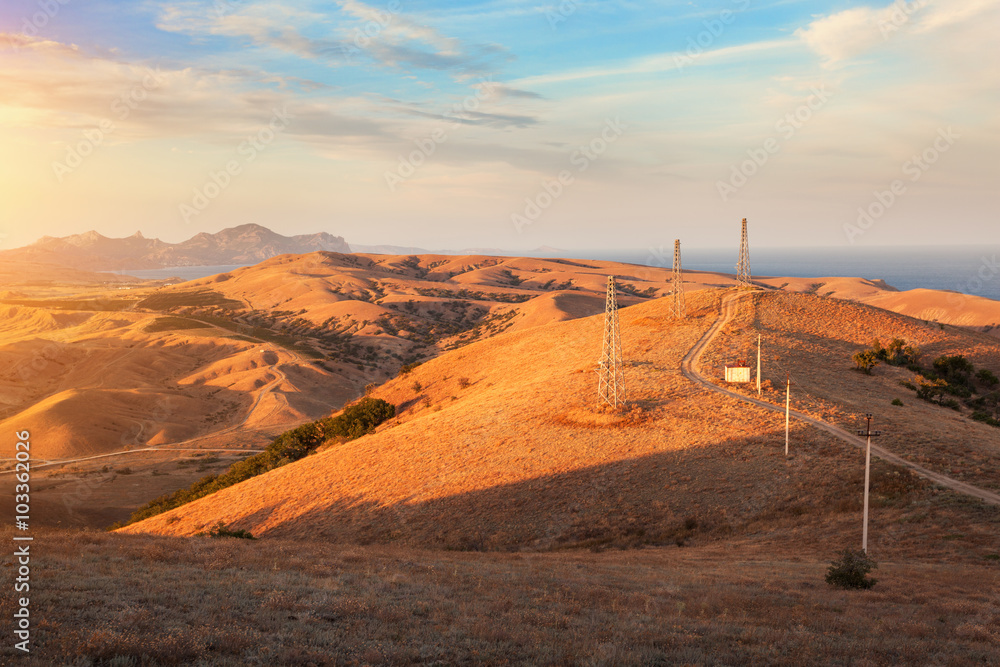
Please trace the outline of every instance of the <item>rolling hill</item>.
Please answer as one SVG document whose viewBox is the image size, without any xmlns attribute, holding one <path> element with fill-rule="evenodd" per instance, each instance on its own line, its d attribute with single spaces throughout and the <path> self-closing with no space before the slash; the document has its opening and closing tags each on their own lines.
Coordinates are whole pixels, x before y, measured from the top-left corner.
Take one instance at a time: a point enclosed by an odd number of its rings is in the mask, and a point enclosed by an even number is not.
<svg viewBox="0 0 1000 667">
<path fill-rule="evenodd" d="M 669 317 L 670 299 L 636 299 L 621 314 L 631 405 L 619 413 L 596 405 L 594 369 L 600 346 L 601 315 L 585 316 L 598 296 L 575 289 L 533 298 L 567 319 L 509 330 L 448 350 L 370 391 L 400 407 L 396 418 L 359 440 L 329 443 L 315 455 L 119 531 L 38 530 L 45 548 L 31 553 L 38 572 L 59 572 L 33 590 L 32 617 L 42 631 L 25 665 L 76 661 L 181 664 L 501 664 L 949 664 L 993 664 L 996 654 L 1000 509 L 941 488 L 877 458 L 873 460 L 870 549 L 879 563 L 877 588 L 865 592 L 832 590 L 822 581 L 831 557 L 860 541 L 863 454 L 823 431 L 792 422 L 792 456 L 784 458 L 783 417 L 709 390 L 682 375 L 681 359 L 718 319 L 720 301 L 733 291 L 703 288 L 688 294 L 689 317 L 681 323 Z M 930 468 L 986 488 L 997 489 L 998 429 L 969 419 L 969 413 L 920 401 L 898 382 L 913 375 L 901 367 L 878 366 L 870 377 L 853 370 L 850 355 L 874 338 L 904 337 L 924 350 L 925 363 L 938 354 L 967 354 L 978 367 L 1000 370 L 1000 343 L 988 336 L 812 292 L 751 293 L 708 345 L 701 371 L 717 379 L 722 365 L 754 348 L 758 331 L 764 339 L 764 400 L 780 405 L 785 372 L 793 378 L 793 407 L 850 428 L 869 410 L 885 433 L 880 444 Z M 66 499 L 90 511 L 105 489 L 175 489 L 162 466 L 72 482 L 87 492 Z M 191 538 L 219 523 L 252 530 L 260 540 Z M 61 311 L 32 324 L 53 333 L 85 316 Z M 42 478 L 33 484 L 33 504 L 52 501 L 58 479 Z M 222 381 L 233 371 L 225 358 L 200 367 L 207 381 Z M 169 330 L 179 315 L 125 312 L 152 320 L 144 328 Z M 13 614 L 16 602 L 0 596 L 0 613 Z"/>
<path fill-rule="evenodd" d="M 695 386 L 680 373 L 680 360 L 716 319 L 721 290 L 702 290 L 688 295 L 691 316 L 682 322 L 669 318 L 669 299 L 646 301 L 621 311 L 630 405 L 623 413 L 596 405 L 594 367 L 600 349 L 601 315 L 507 333 L 444 354 L 377 388 L 372 394 L 400 406 L 398 416 L 369 436 L 343 444 L 332 443 L 323 452 L 122 530 L 126 532 L 190 536 L 220 522 L 264 537 L 475 550 L 542 550 L 720 540 L 780 525 L 780 540 L 795 534 L 800 552 L 823 552 L 855 531 L 861 467 L 858 451 L 825 433 L 802 425 L 793 426 L 794 457 L 785 460 L 783 417 Z M 880 445 L 984 488 L 1000 489 L 1000 477 L 990 464 L 1000 453 L 1000 430 L 941 407 L 919 401 L 895 381 L 905 370 L 892 368 L 868 377 L 853 370 L 849 355 L 875 337 L 901 336 L 920 344 L 928 355 L 965 353 L 978 364 L 1000 371 L 1000 344 L 990 337 L 950 330 L 872 307 L 813 295 L 763 292 L 729 324 L 720 341 L 706 353 L 705 371 L 720 376 L 720 366 L 744 351 L 746 340 L 760 331 L 768 344 L 764 377 L 777 386 L 787 371 L 795 380 L 796 408 L 854 429 L 865 411 L 873 411 L 889 433 Z M 941 523 L 926 520 L 927 506 L 944 515 L 953 511 L 937 503 L 932 485 L 895 466 L 876 461 L 873 490 L 879 510 L 873 520 L 880 554 L 905 553 L 917 540 L 941 540 Z M 996 535 L 969 514 L 959 519 L 968 538 L 983 549 L 998 549 Z M 767 387 L 766 395 L 777 403 L 784 395 Z M 889 405 L 895 397 L 904 397 L 904 407 Z"/>
</svg>

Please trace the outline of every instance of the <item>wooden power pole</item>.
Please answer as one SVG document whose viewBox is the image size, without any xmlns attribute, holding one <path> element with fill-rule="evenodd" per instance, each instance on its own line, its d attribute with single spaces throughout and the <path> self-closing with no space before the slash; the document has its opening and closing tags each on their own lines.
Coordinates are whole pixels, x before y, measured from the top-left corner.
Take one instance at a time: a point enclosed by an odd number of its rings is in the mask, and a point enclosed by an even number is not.
<svg viewBox="0 0 1000 667">
<path fill-rule="evenodd" d="M 858 430 L 858 435 L 867 437 L 867 441 L 865 467 L 865 482 L 863 512 L 863 551 L 867 554 L 868 518 L 869 498 L 870 464 L 871 438 L 882 434 L 881 430 L 871 431 L 871 423 L 873 416 L 871 413 L 866 413 L 867 426 L 865 430 Z"/>
</svg>

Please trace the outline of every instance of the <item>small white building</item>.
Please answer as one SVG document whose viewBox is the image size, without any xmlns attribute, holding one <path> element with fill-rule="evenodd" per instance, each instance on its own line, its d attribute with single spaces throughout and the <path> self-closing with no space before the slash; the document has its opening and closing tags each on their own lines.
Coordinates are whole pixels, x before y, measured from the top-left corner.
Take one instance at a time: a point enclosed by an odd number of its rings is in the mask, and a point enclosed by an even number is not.
<svg viewBox="0 0 1000 667">
<path fill-rule="evenodd" d="M 725 381 L 732 383 L 749 383 L 751 379 L 751 370 L 749 366 L 725 366 Z"/>
</svg>

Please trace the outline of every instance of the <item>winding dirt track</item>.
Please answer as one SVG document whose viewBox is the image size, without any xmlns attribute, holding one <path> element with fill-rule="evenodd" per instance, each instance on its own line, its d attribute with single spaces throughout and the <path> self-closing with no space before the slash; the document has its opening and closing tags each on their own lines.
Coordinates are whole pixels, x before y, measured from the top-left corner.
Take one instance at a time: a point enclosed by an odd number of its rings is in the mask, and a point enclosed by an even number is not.
<svg viewBox="0 0 1000 667">
<path fill-rule="evenodd" d="M 739 302 L 752 297 L 753 293 L 744 291 L 726 295 L 723 299 L 720 316 L 712 326 L 684 357 L 681 364 L 682 373 L 688 379 L 706 388 L 758 406 L 774 412 L 784 413 L 785 408 L 759 399 L 743 395 L 712 383 L 700 370 L 700 358 L 718 333 L 732 318 Z M 907 468 L 919 475 L 941 486 L 995 505 L 1000 505 L 1000 494 L 980 488 L 927 469 L 874 444 L 871 448 L 872 453 L 887 461 Z M 866 447 L 866 440 L 832 424 L 791 409 L 792 417 L 827 432 L 852 445 L 862 449 Z"/>
</svg>

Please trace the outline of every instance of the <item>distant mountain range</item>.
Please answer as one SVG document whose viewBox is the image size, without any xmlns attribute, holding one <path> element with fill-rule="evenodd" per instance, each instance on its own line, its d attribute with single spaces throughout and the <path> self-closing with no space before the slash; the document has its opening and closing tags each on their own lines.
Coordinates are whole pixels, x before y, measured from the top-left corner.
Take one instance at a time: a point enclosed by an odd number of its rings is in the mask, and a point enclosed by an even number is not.
<svg viewBox="0 0 1000 667">
<path fill-rule="evenodd" d="M 445 255 L 479 255 L 502 256 L 546 257 L 568 257 L 572 252 L 547 246 L 542 246 L 533 250 L 523 251 L 513 251 L 496 248 L 465 248 L 457 250 L 451 249 L 443 249 L 431 250 L 418 247 L 389 245 L 369 245 L 351 244 L 353 251 L 357 253 L 367 254 L 410 255 L 438 254 Z"/>
<path fill-rule="evenodd" d="M 353 252 L 343 238 L 323 232 L 315 234 L 286 237 L 257 224 L 245 224 L 215 233 L 199 233 L 186 241 L 174 244 L 155 239 L 147 239 L 139 232 L 127 238 L 108 238 L 94 231 L 60 238 L 45 236 L 35 243 L 21 248 L 0 252 L 0 261 L 41 263 L 92 271 L 122 271 L 187 266 L 240 265 L 255 264 L 281 254 L 298 254 L 318 251 Z"/>
</svg>

